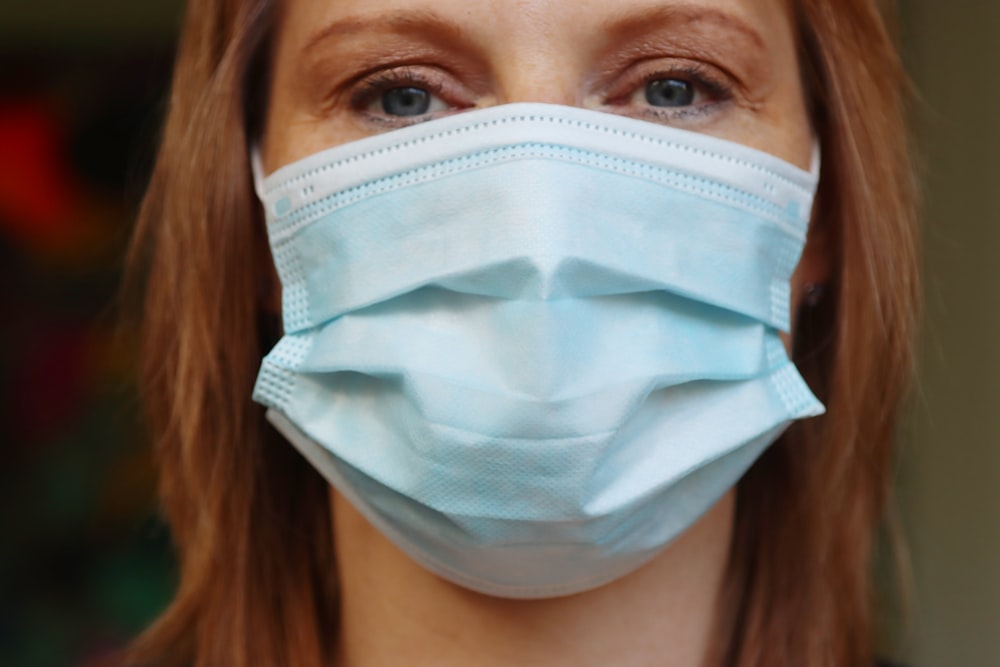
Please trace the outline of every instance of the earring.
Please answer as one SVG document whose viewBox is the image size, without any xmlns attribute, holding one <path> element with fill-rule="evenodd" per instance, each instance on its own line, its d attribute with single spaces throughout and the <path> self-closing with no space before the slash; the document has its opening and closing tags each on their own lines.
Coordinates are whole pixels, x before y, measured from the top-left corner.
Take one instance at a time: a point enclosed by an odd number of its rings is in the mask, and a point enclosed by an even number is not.
<svg viewBox="0 0 1000 667">
<path fill-rule="evenodd" d="M 819 305 L 826 293 L 826 286 L 819 283 L 807 283 L 804 289 L 803 304 L 808 307 L 813 308 Z"/>
</svg>

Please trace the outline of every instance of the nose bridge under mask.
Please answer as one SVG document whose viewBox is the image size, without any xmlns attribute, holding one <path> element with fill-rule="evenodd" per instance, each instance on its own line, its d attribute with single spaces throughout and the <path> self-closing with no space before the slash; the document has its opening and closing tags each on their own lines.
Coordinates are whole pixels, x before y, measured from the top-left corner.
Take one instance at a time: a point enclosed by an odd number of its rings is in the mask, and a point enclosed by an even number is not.
<svg viewBox="0 0 1000 667">
<path fill-rule="evenodd" d="M 357 155 L 358 145 L 347 145 L 303 161 L 292 174 L 280 169 L 262 185 L 274 255 L 285 293 L 285 328 L 293 332 L 423 285 L 435 283 L 489 295 L 542 298 L 667 288 L 715 301 L 787 329 L 787 281 L 798 259 L 810 203 L 810 176 L 781 163 L 784 172 L 770 172 L 760 165 L 686 146 L 576 126 L 546 116 L 523 114 L 525 127 L 485 121 L 384 147 L 385 135 L 361 142 L 370 148 Z M 722 267 L 745 263 L 764 248 L 768 273 L 757 276 L 768 285 L 715 281 L 715 295 L 697 292 L 689 279 L 712 261 Z M 469 139 L 476 128 L 485 135 L 479 144 Z M 435 188 L 434 180 L 447 178 L 449 188 Z M 606 143 L 616 145 L 616 153 L 600 153 Z M 711 167 L 722 174 L 707 178 L 702 171 Z M 501 266 L 504 280 L 489 278 Z M 639 162 L 637 158 L 655 158 L 661 162 Z M 612 125 L 627 119 L 608 117 Z M 625 160 L 625 147 L 636 155 Z M 739 175 L 748 183 L 737 189 Z M 628 198 L 614 195 L 628 188 Z"/>
</svg>

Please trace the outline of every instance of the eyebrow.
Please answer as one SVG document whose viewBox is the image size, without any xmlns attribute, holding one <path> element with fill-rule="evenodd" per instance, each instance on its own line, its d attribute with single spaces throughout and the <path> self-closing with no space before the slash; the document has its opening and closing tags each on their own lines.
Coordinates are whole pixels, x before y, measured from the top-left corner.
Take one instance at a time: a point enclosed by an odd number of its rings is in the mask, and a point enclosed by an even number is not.
<svg viewBox="0 0 1000 667">
<path fill-rule="evenodd" d="M 736 33 L 750 42 L 750 48 L 763 51 L 768 46 L 760 33 L 743 20 L 730 13 L 717 9 L 683 3 L 674 5 L 659 6 L 635 13 L 625 11 L 618 17 L 605 22 L 604 27 L 607 36 L 612 39 L 623 39 L 659 28 L 666 24 L 687 24 L 700 23 L 713 24 Z"/>
<path fill-rule="evenodd" d="M 702 42 L 699 49 L 720 50 L 740 54 L 745 74 L 765 72 L 770 44 L 747 21 L 733 13 L 681 0 L 676 3 L 649 7 L 638 10 L 623 10 L 600 24 L 601 39 L 605 44 L 630 42 L 634 44 L 648 35 L 685 26 L 691 26 L 694 43 Z M 324 43 L 335 43 L 355 37 L 377 33 L 433 43 L 438 48 L 479 54 L 481 46 L 465 27 L 430 9 L 397 9 L 367 14 L 357 14 L 327 23 L 310 35 L 299 53 L 306 63 L 313 62 Z M 706 36 L 699 26 L 726 31 L 721 39 L 706 41 Z M 744 77 L 736 76 L 737 82 L 745 91 Z M 309 69 L 321 66 L 313 63 Z M 327 62 L 321 58 L 318 63 Z"/>
<path fill-rule="evenodd" d="M 432 11 L 426 10 L 392 10 L 370 15 L 350 16 L 327 24 L 312 34 L 303 47 L 303 52 L 308 53 L 317 45 L 330 39 L 369 30 L 376 25 L 387 32 L 401 34 L 420 32 L 432 34 L 439 39 L 465 46 L 473 46 L 475 42 L 464 28 Z M 750 41 L 752 48 L 764 50 L 766 43 L 759 33 L 743 21 L 725 11 L 686 4 L 654 7 L 637 13 L 622 12 L 622 16 L 605 21 L 603 28 L 609 38 L 625 38 L 668 23 L 708 23 L 731 29 Z"/>
<path fill-rule="evenodd" d="M 393 10 L 367 15 L 350 16 L 330 23 L 320 28 L 310 36 L 302 50 L 305 55 L 321 43 L 331 39 L 370 30 L 375 26 L 386 32 L 398 34 L 414 33 L 431 35 L 441 41 L 466 46 L 474 46 L 474 41 L 461 26 L 431 11 L 423 10 Z"/>
</svg>

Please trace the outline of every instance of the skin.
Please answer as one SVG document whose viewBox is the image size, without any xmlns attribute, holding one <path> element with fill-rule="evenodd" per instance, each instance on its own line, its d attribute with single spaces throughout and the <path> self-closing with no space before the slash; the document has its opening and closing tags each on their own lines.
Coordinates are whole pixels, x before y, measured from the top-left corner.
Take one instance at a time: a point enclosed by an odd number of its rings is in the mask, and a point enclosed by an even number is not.
<svg viewBox="0 0 1000 667">
<path fill-rule="evenodd" d="M 706 133 L 765 151 L 808 169 L 813 138 L 796 57 L 793 25 L 784 0 L 286 0 L 274 45 L 268 119 L 262 145 L 266 172 L 326 148 L 410 124 L 469 109 L 514 102 L 542 102 L 586 107 Z M 342 614 L 336 667 L 514 665 L 709 667 L 711 648 L 725 639 L 712 635 L 732 532 L 735 500 L 732 491 L 649 564 L 606 586 L 573 596 L 537 601 L 504 600 L 470 592 L 441 579 L 414 564 L 331 489 Z M 830 254 L 822 231 L 813 230 L 793 280 L 793 314 L 808 283 L 822 284 L 830 272 Z M 402 86 L 429 92 L 429 112 L 415 118 L 386 113 L 383 102 Z M 693 94 L 681 107 L 653 107 L 646 99 L 648 82 L 671 79 Z"/>
</svg>

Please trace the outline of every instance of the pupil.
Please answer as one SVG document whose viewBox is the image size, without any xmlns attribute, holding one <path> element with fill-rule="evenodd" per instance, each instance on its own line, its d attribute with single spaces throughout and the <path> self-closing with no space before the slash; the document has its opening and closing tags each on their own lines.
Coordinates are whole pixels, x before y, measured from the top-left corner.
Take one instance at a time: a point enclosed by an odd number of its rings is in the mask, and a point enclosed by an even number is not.
<svg viewBox="0 0 1000 667">
<path fill-rule="evenodd" d="M 414 87 L 401 87 L 388 90 L 383 93 L 382 102 L 383 111 L 389 115 L 402 116 L 415 116 L 427 113 L 431 102 L 431 97 L 426 90 Z"/>
<path fill-rule="evenodd" d="M 694 88 L 690 83 L 676 79 L 656 79 L 646 84 L 646 100 L 650 105 L 664 107 L 672 107 L 687 106 L 693 103 L 694 97 Z"/>
</svg>

